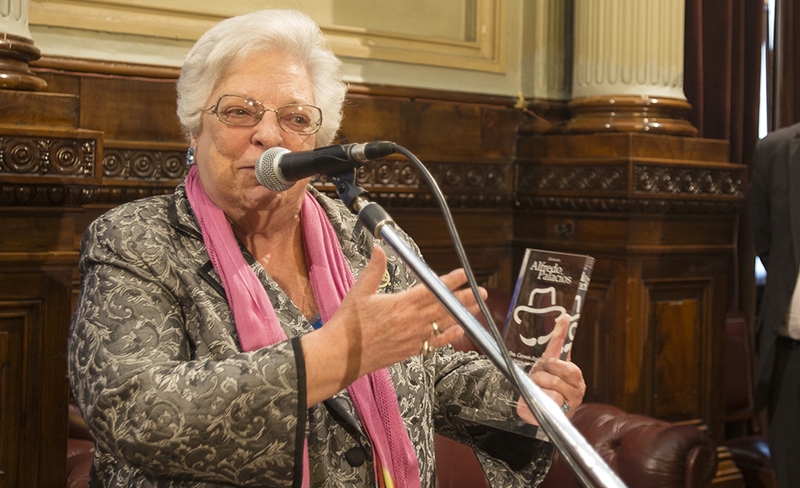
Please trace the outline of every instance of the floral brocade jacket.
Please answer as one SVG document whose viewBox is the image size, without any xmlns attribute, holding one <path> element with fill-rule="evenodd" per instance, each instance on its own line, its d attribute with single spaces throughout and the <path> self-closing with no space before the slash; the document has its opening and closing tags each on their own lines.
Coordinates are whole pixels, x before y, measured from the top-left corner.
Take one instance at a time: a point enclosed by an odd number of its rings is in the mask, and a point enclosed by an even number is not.
<svg viewBox="0 0 800 488">
<path fill-rule="evenodd" d="M 225 291 L 210 262 L 182 183 L 172 195 L 156 196 L 116 207 L 92 223 L 83 236 L 80 261 L 81 289 L 70 330 L 68 361 L 73 394 L 96 440 L 91 487 L 210 487 L 249 486 L 280 487 L 300 486 L 304 442 L 307 437 L 312 487 L 375 487 L 371 447 L 346 391 L 306 410 L 304 360 L 299 337 L 312 330 L 311 325 L 245 248 L 242 252 L 263 284 L 289 340 L 251 352 L 242 352 Z M 490 362 L 474 353 L 456 353 L 450 347 L 440 348 L 431 360 L 416 356 L 390 367 L 403 420 L 417 454 L 423 487 L 435 486 L 434 431 L 474 446 L 493 486 L 533 486 L 545 476 L 552 458 L 553 446 L 543 441 L 529 442 L 510 454 L 476 444 L 478 436 L 451 414 L 454 407 L 472 407 L 509 416 L 511 390 Z M 375 241 L 343 205 L 309 188 L 329 216 L 356 279 L 366 265 Z M 381 292 L 390 293 L 414 285 L 415 277 L 388 247 L 388 263 Z"/>
</svg>

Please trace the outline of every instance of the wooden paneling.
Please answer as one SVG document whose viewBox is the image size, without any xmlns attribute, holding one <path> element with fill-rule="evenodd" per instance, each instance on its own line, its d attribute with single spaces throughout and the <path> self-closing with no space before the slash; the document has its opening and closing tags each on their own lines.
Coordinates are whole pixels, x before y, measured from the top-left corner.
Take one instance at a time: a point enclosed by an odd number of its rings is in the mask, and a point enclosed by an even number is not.
<svg viewBox="0 0 800 488">
<path fill-rule="evenodd" d="M 572 359 L 583 368 L 589 389 L 586 400 L 611 402 L 625 409 L 675 421 L 688 421 L 707 425 L 716 440 L 722 441 L 724 423 L 721 366 L 724 317 L 727 307 L 727 286 L 732 277 L 737 218 L 744 196 L 746 169 L 726 162 L 727 147 L 718 141 L 666 136 L 621 133 L 617 134 L 521 137 L 517 163 L 516 210 L 514 216 L 515 259 L 525 246 L 592 254 L 597 260 Z M 594 341 L 593 345 L 580 345 L 582 336 Z"/>
<path fill-rule="evenodd" d="M 81 128 L 102 130 L 106 139 L 145 141 L 173 141 L 182 142 L 184 138 L 181 131 L 176 113 L 175 80 L 145 80 L 118 78 L 102 78 L 83 76 L 80 85 L 81 113 Z"/>
<path fill-rule="evenodd" d="M 612 283 L 598 276 L 609 276 L 610 273 L 600 273 L 597 266 L 607 266 L 609 262 L 596 262 L 595 271 L 587 295 L 586 305 L 584 307 L 573 344 L 572 359 L 582 370 L 587 387 L 585 402 L 613 403 L 614 375 L 607 372 L 613 371 L 614 360 L 617 355 L 617 349 L 614 344 L 613 315 L 614 294 L 616 290 Z"/>
<path fill-rule="evenodd" d="M 709 311 L 709 283 L 700 283 L 695 290 L 687 289 L 687 283 L 683 282 L 673 290 L 670 283 L 649 283 L 648 288 L 652 308 L 648 336 L 652 338 L 650 345 L 652 364 L 647 368 L 653 371 L 651 386 L 653 403 L 652 410 L 661 418 L 691 419 L 701 417 L 700 390 L 711 385 L 705 385 L 702 376 L 691 372 L 701 372 L 703 365 L 702 332 L 708 329 L 702 325 L 709 323 L 709 313 L 703 314 L 703 310 Z"/>
<path fill-rule="evenodd" d="M 69 299 L 72 283 L 72 269 L 76 263 L 71 261 L 63 266 L 40 265 L 35 270 L 28 264 L 2 263 L 0 274 L 0 289 L 3 295 L 0 301 L 0 333 L 3 337 L 4 356 L 0 402 L 0 436 L 2 471 L 0 486 L 11 488 L 33 486 L 63 486 L 66 467 L 66 421 L 59 413 L 67 411 L 68 389 L 64 356 L 69 317 L 63 313 L 70 304 Z"/>
<path fill-rule="evenodd" d="M 64 93 L 31 93 L 0 89 L 0 124 L 6 124 L 20 126 L 34 126 L 67 127 L 74 128 L 78 127 L 78 120 L 79 112 L 78 108 L 79 100 L 77 96 Z"/>
</svg>

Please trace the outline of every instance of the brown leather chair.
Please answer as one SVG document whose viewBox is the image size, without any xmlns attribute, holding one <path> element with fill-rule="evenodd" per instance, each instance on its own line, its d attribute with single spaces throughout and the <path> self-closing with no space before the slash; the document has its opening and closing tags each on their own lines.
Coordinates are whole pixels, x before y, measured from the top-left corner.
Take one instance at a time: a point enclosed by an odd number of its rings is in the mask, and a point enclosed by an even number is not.
<svg viewBox="0 0 800 488">
<path fill-rule="evenodd" d="M 582 404 L 576 411 L 571 422 L 628 487 L 671 487 L 696 488 L 708 486 L 716 473 L 716 449 L 706 433 L 693 425 L 675 424 L 647 416 L 628 413 L 612 405 L 600 404 Z M 542 484 L 541 488 L 579 488 L 583 486 L 572 472 L 571 468 L 557 453 L 550 471 Z"/>
<path fill-rule="evenodd" d="M 732 314 L 726 319 L 726 328 L 724 362 L 724 381 L 726 424 L 726 445 L 730 451 L 736 465 L 742 473 L 747 488 L 777 488 L 777 482 L 766 437 L 762 432 L 759 420 L 754 408 L 753 380 L 754 354 L 750 339 L 751 335 L 746 320 L 742 315 Z"/>
<path fill-rule="evenodd" d="M 627 486 L 632 487 L 697 488 L 709 486 L 716 471 L 716 448 L 706 434 L 695 426 L 684 424 L 676 424 L 646 416 L 627 413 L 611 405 L 590 403 L 579 406 L 571 422 Z M 490 486 L 472 450 L 468 447 L 450 440 L 436 436 L 437 480 L 439 488 L 485 488 Z M 566 461 L 557 452 L 551 469 L 540 488 L 579 488 L 583 486 Z"/>
<path fill-rule="evenodd" d="M 67 445 L 67 481 L 66 488 L 88 488 L 90 471 L 94 454 L 94 441 L 83 419 L 77 406 L 70 402 L 68 415 L 69 435 Z"/>
</svg>

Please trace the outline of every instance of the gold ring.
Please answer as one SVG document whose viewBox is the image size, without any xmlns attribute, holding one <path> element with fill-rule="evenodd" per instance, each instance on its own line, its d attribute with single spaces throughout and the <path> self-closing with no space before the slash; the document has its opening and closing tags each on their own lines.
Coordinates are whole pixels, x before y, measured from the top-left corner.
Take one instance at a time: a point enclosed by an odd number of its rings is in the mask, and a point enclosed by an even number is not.
<svg viewBox="0 0 800 488">
<path fill-rule="evenodd" d="M 561 408 L 564 413 L 567 414 L 570 410 L 571 407 L 570 406 L 568 401 L 567 401 L 565 397 L 564 400 L 563 404 Z"/>
<path fill-rule="evenodd" d="M 441 332 L 437 322 L 433 321 L 432 324 L 433 329 L 431 335 L 432 336 L 437 336 L 441 334 Z"/>
<path fill-rule="evenodd" d="M 422 355 L 424 359 L 430 359 L 433 355 L 435 348 L 430 345 L 428 341 L 429 340 L 425 340 L 422 347 L 420 354 Z"/>
</svg>

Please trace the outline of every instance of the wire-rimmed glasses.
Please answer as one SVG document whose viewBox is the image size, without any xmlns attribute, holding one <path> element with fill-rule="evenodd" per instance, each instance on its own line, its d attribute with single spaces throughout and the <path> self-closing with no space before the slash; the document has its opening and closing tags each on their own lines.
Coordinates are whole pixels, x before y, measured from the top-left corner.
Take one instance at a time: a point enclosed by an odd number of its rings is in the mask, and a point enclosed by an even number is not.
<svg viewBox="0 0 800 488">
<path fill-rule="evenodd" d="M 276 109 L 267 108 L 258 101 L 239 95 L 225 94 L 220 97 L 215 105 L 202 111 L 208 113 L 213 113 L 222 123 L 233 126 L 246 127 L 252 127 L 259 123 L 266 111 L 275 112 L 279 127 L 288 132 L 303 135 L 315 134 L 321 126 L 322 120 L 322 110 L 314 105 L 298 104 L 289 104 Z"/>
</svg>

